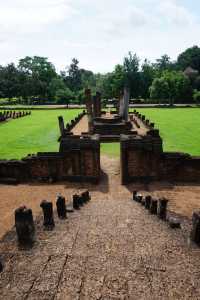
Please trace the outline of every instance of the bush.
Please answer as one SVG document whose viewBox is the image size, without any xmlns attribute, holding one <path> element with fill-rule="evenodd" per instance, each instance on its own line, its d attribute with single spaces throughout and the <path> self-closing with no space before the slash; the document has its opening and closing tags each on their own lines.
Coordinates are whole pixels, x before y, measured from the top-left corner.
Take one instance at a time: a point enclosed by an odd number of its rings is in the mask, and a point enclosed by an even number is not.
<svg viewBox="0 0 200 300">
<path fill-rule="evenodd" d="M 192 88 L 189 80 L 182 72 L 170 71 L 165 71 L 160 78 L 155 78 L 150 88 L 150 97 L 153 99 L 164 99 L 168 100 L 170 105 L 174 105 L 174 102 L 179 103 L 183 101 L 184 99 L 184 102 L 191 101 L 192 95 Z"/>
<path fill-rule="evenodd" d="M 56 91 L 56 95 L 55 98 L 57 103 L 60 104 L 67 104 L 67 106 L 70 102 L 70 99 L 71 101 L 74 97 L 73 92 L 68 88 L 64 88 L 66 89 L 60 89 Z"/>
<path fill-rule="evenodd" d="M 200 102 L 200 91 L 196 90 L 194 90 L 193 97 L 194 101 L 199 104 Z"/>
<path fill-rule="evenodd" d="M 85 100 L 85 90 L 83 89 L 79 91 L 76 98 L 76 101 L 73 101 L 80 105 L 83 104 L 84 104 Z"/>
</svg>

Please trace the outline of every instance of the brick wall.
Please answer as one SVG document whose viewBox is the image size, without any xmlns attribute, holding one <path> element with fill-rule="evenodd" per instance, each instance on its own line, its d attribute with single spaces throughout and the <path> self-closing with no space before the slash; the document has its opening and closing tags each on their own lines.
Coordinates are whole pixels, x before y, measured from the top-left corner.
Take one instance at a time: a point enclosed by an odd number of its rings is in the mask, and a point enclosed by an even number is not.
<svg viewBox="0 0 200 300">
<path fill-rule="evenodd" d="M 143 181 L 160 180 L 194 182 L 200 182 L 200 157 L 193 157 L 188 154 L 180 153 L 167 152 L 163 152 L 162 144 L 162 140 L 159 136 L 155 137 L 150 135 L 144 136 L 125 136 L 121 135 L 121 178 L 122 184 L 127 184 L 134 181 L 138 181 L 145 180 Z"/>
<path fill-rule="evenodd" d="M 19 182 L 42 181 L 47 181 L 51 180 L 56 181 L 68 180 L 73 181 L 85 181 L 98 182 L 100 174 L 100 145 L 98 136 L 82 138 L 76 136 L 72 137 L 62 138 L 59 152 L 53 152 L 39 153 L 36 155 L 31 155 L 19 161 L 8 160 L 10 161 L 0 161 L 0 182 Z"/>
</svg>

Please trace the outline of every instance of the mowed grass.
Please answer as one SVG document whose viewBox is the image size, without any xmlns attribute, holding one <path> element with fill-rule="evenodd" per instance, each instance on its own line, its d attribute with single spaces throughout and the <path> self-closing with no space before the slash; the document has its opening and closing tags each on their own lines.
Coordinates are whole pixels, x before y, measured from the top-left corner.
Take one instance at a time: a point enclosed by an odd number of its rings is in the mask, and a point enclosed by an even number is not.
<svg viewBox="0 0 200 300">
<path fill-rule="evenodd" d="M 102 153 L 107 155 L 111 157 L 113 156 L 114 157 L 119 157 L 120 155 L 120 143 L 116 143 L 116 142 L 114 143 L 102 143 L 101 146 L 101 151 Z"/>
<path fill-rule="evenodd" d="M 0 125 L 0 159 L 20 159 L 30 153 L 30 154 L 39 152 L 44 151 L 58 151 L 59 143 L 57 142 L 59 135 L 58 116 L 62 115 L 64 118 L 65 124 L 79 114 L 78 113 L 82 111 L 77 109 L 68 110 L 62 109 L 60 110 L 36 110 L 32 111 L 32 115 L 2 123 Z"/>
<path fill-rule="evenodd" d="M 148 118 L 155 123 L 156 127 L 160 130 L 160 134 L 163 139 L 164 143 L 164 150 L 167 151 L 183 152 L 188 153 L 192 155 L 200 155 L 200 108 L 175 108 L 169 109 L 163 108 L 149 108 L 145 109 L 136 109 L 142 113 Z"/>
<path fill-rule="evenodd" d="M 81 110 L 77 109 L 65 110 L 66 109 L 57 110 L 38 110 L 32 111 L 32 115 L 20 119 L 12 120 L 8 122 L 0 124 L 0 159 L 20 159 L 28 154 L 44 151 L 58 151 L 59 145 L 57 141 L 59 134 L 59 130 L 57 117 L 60 115 L 64 116 L 65 124 L 75 117 Z M 190 155 L 200 155 L 200 108 L 183 108 L 167 109 L 149 108 L 147 109 L 139 109 L 137 110 L 146 115 L 150 120 L 155 122 L 156 126 L 159 130 L 164 142 L 164 151 L 179 151 L 192 154 Z M 106 154 L 112 157 L 119 157 L 120 153 L 120 148 L 119 143 L 107 143 L 101 145 L 101 150 L 102 154 Z"/>
<path fill-rule="evenodd" d="M 59 147 L 59 143 L 57 142 L 59 135 L 58 116 L 62 115 L 66 124 L 68 122 L 76 116 L 83 110 L 79 109 L 68 109 L 54 110 L 50 110 L 33 110 L 32 115 L 22 118 L 8 121 L 4 123 L 0 123 L 0 159 L 20 159 L 28 154 L 33 154 L 39 152 L 54 151 L 58 151 Z M 110 156 L 119 156 L 120 152 L 120 148 L 119 143 L 111 143 L 107 144 L 101 144 L 101 152 Z"/>
</svg>

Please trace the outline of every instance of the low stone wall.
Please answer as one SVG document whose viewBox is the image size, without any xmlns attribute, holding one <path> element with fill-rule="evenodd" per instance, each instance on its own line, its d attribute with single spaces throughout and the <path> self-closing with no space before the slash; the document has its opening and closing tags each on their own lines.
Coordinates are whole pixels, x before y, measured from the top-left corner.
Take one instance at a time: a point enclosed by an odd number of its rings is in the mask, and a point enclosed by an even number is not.
<svg viewBox="0 0 200 300">
<path fill-rule="evenodd" d="M 28 111 L 20 111 L 18 112 L 10 110 L 8 111 L 6 111 L 0 112 L 0 122 L 3 122 L 9 119 L 15 119 L 23 117 L 30 115 L 31 115 L 31 111 L 27 112 Z"/>
<path fill-rule="evenodd" d="M 84 112 L 86 111 L 84 111 L 80 113 L 74 118 L 76 119 L 72 119 L 69 123 L 65 124 L 67 125 L 65 126 L 63 117 L 61 116 L 58 117 L 59 126 L 60 130 L 60 136 L 58 140 L 59 141 L 60 141 L 62 137 L 68 136 L 73 134 L 72 131 L 72 130 L 80 121 L 86 113 Z"/>
<path fill-rule="evenodd" d="M 135 123 L 134 116 L 135 116 L 142 121 L 143 125 L 149 129 L 151 130 L 154 129 L 155 123 L 150 121 L 149 119 L 146 119 L 145 115 L 144 115 L 140 113 L 135 110 L 133 112 L 133 120 Z"/>
<path fill-rule="evenodd" d="M 75 118 L 76 119 L 71 120 L 71 122 L 67 123 L 65 128 L 69 131 L 71 131 L 80 121 L 86 114 L 85 109 L 84 111 L 78 114 Z"/>
<path fill-rule="evenodd" d="M 31 155 L 19 161 L 10 160 L 6 161 L 7 160 L 0 161 L 0 182 L 5 183 L 32 182 L 30 181 L 50 181 L 48 182 L 65 180 L 74 181 L 81 181 L 98 182 L 100 175 L 100 145 L 98 136 L 82 138 L 78 136 L 74 136 L 61 139 L 60 148 L 60 152 L 53 152 L 39 153 L 36 155 Z"/>
<path fill-rule="evenodd" d="M 184 182 L 200 182 L 200 157 L 196 156 L 190 156 L 189 154 L 179 153 L 175 153 L 171 152 L 173 153 L 163 153 L 160 164 L 160 179 L 163 180 L 183 181 Z"/>
<path fill-rule="evenodd" d="M 169 181 L 198 182 L 200 182 L 200 157 L 193 157 L 188 154 L 180 153 L 167 152 L 163 152 L 162 144 L 162 140 L 159 136 L 157 130 L 150 130 L 147 136 L 121 136 L 121 178 L 122 184 L 127 184 L 134 181 L 168 180 Z"/>
</svg>

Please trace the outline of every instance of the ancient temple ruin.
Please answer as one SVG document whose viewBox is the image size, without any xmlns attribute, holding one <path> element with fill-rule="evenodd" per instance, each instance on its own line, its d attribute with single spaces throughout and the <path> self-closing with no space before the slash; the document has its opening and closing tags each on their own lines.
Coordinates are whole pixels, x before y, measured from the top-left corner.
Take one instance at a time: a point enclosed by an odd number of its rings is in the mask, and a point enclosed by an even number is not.
<svg viewBox="0 0 200 300">
<path fill-rule="evenodd" d="M 163 152 L 163 142 L 158 129 L 154 129 L 155 125 L 143 115 L 134 110 L 133 112 L 129 112 L 129 90 L 125 88 L 119 99 L 118 109 L 114 115 L 107 111 L 102 111 L 101 102 L 101 93 L 96 93 L 93 97 L 90 90 L 85 90 L 85 96 L 86 110 L 81 113 L 73 120 L 66 125 L 62 116 L 58 118 L 60 131 L 59 144 L 59 151 L 55 152 L 46 152 L 29 155 L 21 160 L 0 160 L 0 182 L 11 183 L 35 181 L 77 181 L 82 182 L 87 181 L 98 183 L 101 178 L 100 153 L 100 144 L 106 142 L 120 142 L 120 150 L 121 184 L 127 184 L 134 181 L 150 181 L 154 180 L 183 181 L 187 182 L 192 181 L 200 182 L 200 157 L 194 157 L 184 153 L 168 152 Z"/>
<path fill-rule="evenodd" d="M 90 90 L 86 90 L 86 105 L 88 117 L 88 122 L 89 134 L 100 134 L 100 142 L 105 142 L 120 141 L 120 134 L 125 134 L 129 135 L 134 134 L 133 127 L 128 117 L 129 101 L 129 91 L 125 87 L 123 96 L 120 99 L 120 110 L 118 115 L 111 115 L 107 113 L 102 114 L 101 107 L 101 96 L 99 92 L 92 98 Z"/>
</svg>

